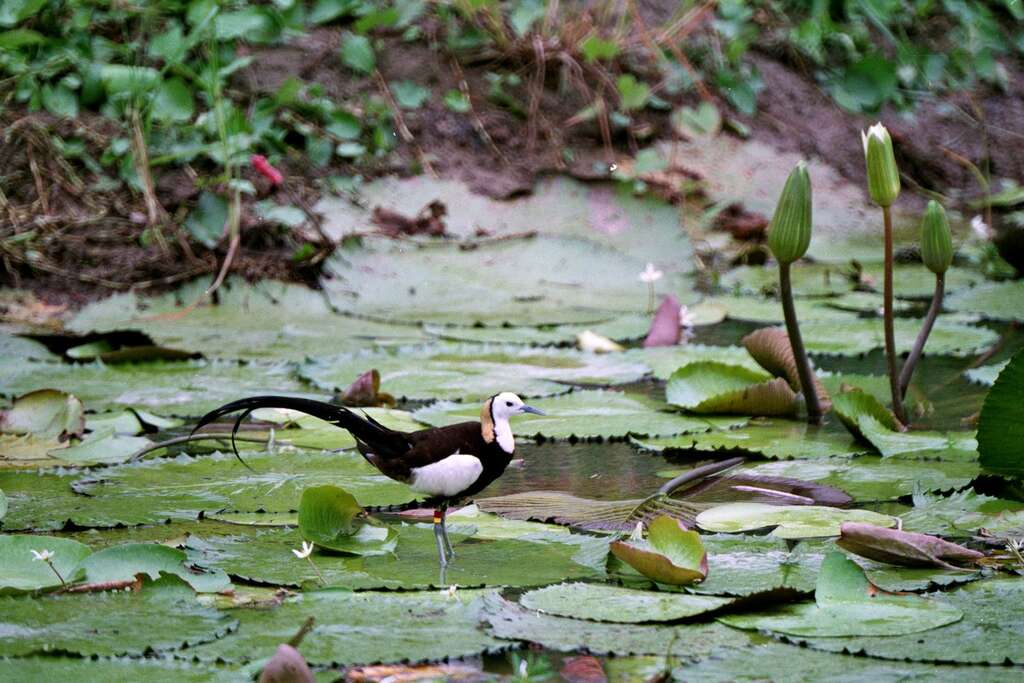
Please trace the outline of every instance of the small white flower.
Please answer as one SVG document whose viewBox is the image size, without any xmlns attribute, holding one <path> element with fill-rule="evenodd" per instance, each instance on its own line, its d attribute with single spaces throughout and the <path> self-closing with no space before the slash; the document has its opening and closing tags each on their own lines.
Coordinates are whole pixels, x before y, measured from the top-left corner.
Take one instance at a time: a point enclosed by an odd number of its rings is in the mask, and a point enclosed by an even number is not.
<svg viewBox="0 0 1024 683">
<path fill-rule="evenodd" d="M 34 561 L 44 561 L 48 562 L 54 557 L 55 553 L 52 551 L 45 549 L 41 551 L 31 550 L 30 552 L 32 553 Z"/>
<path fill-rule="evenodd" d="M 649 284 L 655 282 L 663 277 L 663 272 L 656 269 L 653 263 L 647 263 L 645 270 L 639 274 L 639 279 L 644 282 Z"/>
<path fill-rule="evenodd" d="M 975 215 L 971 221 L 971 226 L 972 230 L 977 237 L 981 239 L 989 239 L 991 236 L 991 232 L 989 227 L 980 215 Z"/>
<path fill-rule="evenodd" d="M 695 325 L 696 319 L 693 313 L 689 312 L 687 305 L 682 305 L 680 308 L 680 327 L 688 329 L 693 328 Z"/>
<path fill-rule="evenodd" d="M 441 595 L 449 599 L 455 598 L 458 586 L 456 585 L 451 585 L 439 592 Z"/>
<path fill-rule="evenodd" d="M 292 550 L 293 553 L 297 558 L 302 559 L 308 558 L 311 554 L 314 548 L 314 544 L 303 541 L 302 544 L 301 550 L 293 549 Z"/>
<path fill-rule="evenodd" d="M 879 122 L 870 127 L 867 133 L 861 131 L 862 141 L 865 154 L 867 154 L 868 144 L 868 138 L 873 137 L 884 143 L 889 135 L 887 130 L 884 125 Z"/>
<path fill-rule="evenodd" d="M 528 666 L 528 662 L 524 659 L 525 660 L 520 660 L 518 668 L 518 676 L 523 679 L 529 679 Z"/>
</svg>

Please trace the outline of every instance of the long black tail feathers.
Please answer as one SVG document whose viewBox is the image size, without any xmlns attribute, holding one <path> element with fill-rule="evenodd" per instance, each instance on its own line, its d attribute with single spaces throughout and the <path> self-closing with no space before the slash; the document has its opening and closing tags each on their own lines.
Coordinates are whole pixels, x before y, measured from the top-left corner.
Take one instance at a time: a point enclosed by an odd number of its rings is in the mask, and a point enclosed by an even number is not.
<svg viewBox="0 0 1024 683">
<path fill-rule="evenodd" d="M 217 408 L 203 416 L 192 430 L 193 435 L 201 428 L 231 413 L 240 412 L 234 423 L 231 434 L 231 447 L 236 458 L 249 470 L 254 471 L 242 458 L 237 448 L 235 437 L 244 419 L 259 408 L 280 408 L 296 410 L 341 426 L 346 417 L 355 415 L 345 408 L 320 401 L 301 398 L 269 395 L 246 398 L 231 402 Z"/>
</svg>

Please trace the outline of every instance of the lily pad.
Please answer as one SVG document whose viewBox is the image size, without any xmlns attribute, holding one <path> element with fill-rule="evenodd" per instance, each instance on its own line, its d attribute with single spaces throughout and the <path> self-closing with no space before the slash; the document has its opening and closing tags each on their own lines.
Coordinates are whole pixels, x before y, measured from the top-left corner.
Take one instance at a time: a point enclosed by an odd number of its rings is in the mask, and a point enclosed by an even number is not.
<svg viewBox="0 0 1024 683">
<path fill-rule="evenodd" d="M 154 580 L 159 579 L 161 573 L 178 576 L 187 583 L 197 592 L 217 592 L 225 590 L 231 586 L 231 582 L 223 572 L 188 567 L 186 553 L 178 549 L 156 543 L 129 543 L 106 548 L 90 554 L 82 564 L 85 583 L 103 583 L 130 580 L 140 573 L 144 573 Z"/>
<path fill-rule="evenodd" d="M 83 434 L 85 427 L 84 409 L 81 401 L 73 395 L 54 389 L 41 389 L 22 395 L 15 399 L 10 407 L 0 411 L 0 431 L 10 434 L 32 434 L 42 438 L 50 438 Z"/>
<path fill-rule="evenodd" d="M 24 361 L 36 361 L 59 362 L 60 358 L 48 350 L 43 344 L 28 338 L 14 335 L 0 329 L 0 360 L 0 368 L 7 363 L 13 364 Z"/>
<path fill-rule="evenodd" d="M 730 535 L 703 535 L 703 540 L 708 551 L 709 575 L 705 581 L 686 587 L 688 591 L 702 594 L 736 596 L 747 596 L 774 592 L 779 590 L 806 593 L 813 591 L 819 566 L 824 556 L 821 545 L 803 541 L 791 548 L 792 542 L 770 536 Z"/>
<path fill-rule="evenodd" d="M 598 390 L 581 390 L 558 396 L 532 401 L 531 404 L 545 411 L 546 416 L 524 415 L 516 418 L 512 428 L 517 436 L 537 436 L 545 438 L 611 438 L 631 435 L 667 435 L 708 431 L 712 429 L 740 426 L 747 421 L 743 418 L 703 418 L 664 412 L 665 405 L 640 395 Z M 479 408 L 474 405 L 439 402 L 414 412 L 414 418 L 431 425 L 440 426 L 479 418 Z"/>
<path fill-rule="evenodd" d="M 563 583 L 530 591 L 520 597 L 520 604 L 530 609 L 553 615 L 613 623 L 669 622 L 692 617 L 718 609 L 733 602 L 731 598 L 695 595 L 683 593 L 645 591 L 603 584 Z"/>
<path fill-rule="evenodd" d="M 140 407 L 152 409 L 162 414 L 185 415 L 200 415 L 228 401 L 252 394 L 271 393 L 321 399 L 327 398 L 321 393 L 313 393 L 295 378 L 291 367 L 284 364 L 270 365 L 204 361 L 156 362 L 121 365 L 106 365 L 99 363 L 80 365 L 52 364 L 25 364 L 0 380 L 0 393 L 18 394 L 48 386 L 59 386 L 77 396 L 86 405 L 95 410 L 109 410 L 127 407 Z"/>
<path fill-rule="evenodd" d="M 622 354 L 623 359 L 643 364 L 650 368 L 656 378 L 666 380 L 679 368 L 688 364 L 701 361 L 710 361 L 741 366 L 755 372 L 763 372 L 763 370 L 744 348 L 736 346 L 715 346 L 696 344 L 685 344 L 671 347 L 659 347 L 629 350 Z"/>
<path fill-rule="evenodd" d="M 234 629 L 237 624 L 231 617 L 199 604 L 191 587 L 176 577 L 164 577 L 154 582 L 146 582 L 139 591 L 32 597 L 0 597 L 0 629 L 6 634 L 0 642 L 0 655 L 17 656 L 54 650 L 87 656 L 140 655 L 146 652 L 164 652 L 214 640 Z"/>
<path fill-rule="evenodd" d="M 948 496 L 942 496 L 916 491 L 913 497 L 914 508 L 901 515 L 904 529 L 909 531 L 953 537 L 966 537 L 974 535 L 979 529 L 993 527 L 997 528 L 1009 522 L 1008 527 L 1020 526 L 1024 503 L 979 494 L 970 489 Z"/>
<path fill-rule="evenodd" d="M 937 566 L 947 569 L 958 569 L 949 562 L 971 563 L 985 555 L 934 536 L 895 529 L 882 529 L 876 526 L 847 522 L 842 525 L 837 545 L 857 555 L 885 563 L 907 566 Z"/>
<path fill-rule="evenodd" d="M 725 307 L 728 319 L 765 324 L 780 324 L 785 322 L 781 302 L 774 298 L 761 298 L 750 296 L 717 296 L 705 299 L 704 303 L 719 305 Z M 818 299 L 796 299 L 795 306 L 798 318 L 801 322 L 818 321 L 831 321 L 837 323 L 843 323 L 858 318 L 856 313 L 834 307 L 832 298 L 820 298 Z"/>
<path fill-rule="evenodd" d="M 962 611 L 963 619 L 930 632 L 924 637 L 917 635 L 895 635 L 883 637 L 821 638 L 798 638 L 799 642 L 815 649 L 847 652 L 885 659 L 931 662 L 1005 664 L 1024 664 L 1024 641 L 1018 636 L 1024 628 L 1024 621 L 1019 608 L 1024 595 L 1024 582 L 1017 578 L 999 578 L 974 582 L 952 591 L 942 593 L 942 600 Z M 1001 670 L 994 667 L 993 672 L 997 674 Z"/>
<path fill-rule="evenodd" d="M 1009 364 L 1009 359 L 1000 363 L 980 366 L 966 370 L 963 374 L 969 381 L 978 384 L 991 387 L 995 382 L 1002 370 Z"/>
<path fill-rule="evenodd" d="M 354 351 L 374 343 L 414 343 L 427 337 L 418 327 L 383 324 L 338 314 L 320 293 L 299 285 L 267 280 L 252 285 L 239 278 L 229 278 L 218 290 L 218 303 L 201 305 L 184 316 L 175 314 L 195 300 L 209 287 L 209 279 L 203 278 L 186 285 L 175 292 L 147 299 L 134 293 L 119 294 L 85 306 L 68 324 L 69 329 L 81 334 L 135 329 L 146 334 L 160 346 L 201 354 L 211 358 L 266 360 L 300 360 L 329 348 L 334 352 Z"/>
<path fill-rule="evenodd" d="M 707 554 L 696 531 L 689 530 L 678 520 L 668 516 L 660 516 L 647 523 L 648 536 L 644 539 L 638 532 L 625 541 L 616 541 L 611 544 L 611 551 L 617 557 L 651 580 L 668 585 L 684 585 L 703 580 L 708 574 Z"/>
<path fill-rule="evenodd" d="M 859 275 L 849 264 L 799 263 L 792 268 L 792 276 L 794 295 L 800 297 L 815 297 L 844 294 L 862 286 L 881 291 L 883 280 L 883 270 L 881 264 L 866 264 Z M 726 289 L 741 294 L 763 294 L 776 292 L 779 286 L 777 269 L 769 266 L 743 266 L 730 271 L 723 276 L 721 284 Z M 898 265 L 894 272 L 895 297 L 918 299 L 931 297 L 935 286 L 935 275 L 922 265 Z M 970 287 L 983 280 L 980 273 L 964 269 L 952 268 L 946 272 L 946 292 L 954 292 Z"/>
<path fill-rule="evenodd" d="M 945 304 L 948 310 L 971 313 L 981 313 L 986 319 L 1008 321 L 1024 321 L 1024 281 L 986 282 L 970 289 L 966 289 L 955 292 L 946 299 Z"/>
<path fill-rule="evenodd" d="M 367 556 L 316 553 L 312 556 L 320 575 L 304 560 L 297 559 L 291 551 L 301 546 L 302 536 L 298 530 L 283 528 L 266 529 L 242 527 L 233 535 L 189 539 L 188 546 L 202 565 L 216 567 L 242 579 L 293 587 L 318 582 L 321 574 L 328 586 L 355 589 L 425 589 L 449 583 L 472 586 L 537 586 L 568 579 L 590 579 L 603 577 L 604 558 L 607 554 L 607 540 L 588 536 L 539 533 L 516 539 L 477 539 L 472 534 L 473 528 L 449 524 L 449 530 L 456 557 L 446 570 L 444 580 L 440 580 L 437 550 L 431 524 L 401 526 L 398 530 L 398 541 L 393 553 Z"/>
<path fill-rule="evenodd" d="M 832 637 L 857 636 L 889 636 L 926 631 L 958 621 L 964 616 L 960 609 L 947 602 L 910 595 L 877 594 L 860 568 L 840 553 L 832 552 L 827 555 L 821 566 L 815 593 L 815 603 L 796 603 L 762 613 L 722 616 L 718 621 L 737 628 L 800 636 Z"/>
<path fill-rule="evenodd" d="M 579 325 L 561 325 L 537 327 L 511 326 L 472 327 L 429 325 L 424 328 L 428 334 L 448 341 L 492 344 L 525 344 L 539 346 L 572 344 L 583 328 Z M 586 327 L 595 333 L 613 340 L 626 341 L 642 338 L 646 333 L 650 323 L 649 317 L 641 314 L 627 314 L 604 321 L 587 323 Z"/>
<path fill-rule="evenodd" d="M 70 539 L 45 536 L 15 535 L 0 535 L 0 593 L 21 592 L 60 587 L 63 583 L 73 583 L 82 574 L 81 563 L 91 552 L 88 546 Z M 35 556 L 47 551 L 53 554 L 49 561 L 53 566 L 52 570 L 47 562 Z M 61 575 L 59 579 L 54 569 Z"/>
<path fill-rule="evenodd" d="M 733 503 L 715 507 L 700 513 L 696 519 L 698 526 L 707 531 L 735 533 L 744 531 L 774 527 L 772 536 L 791 539 L 839 535 L 842 521 L 855 521 L 885 527 L 897 526 L 898 519 L 866 510 L 844 509 L 808 505 L 798 506 L 776 506 L 759 503 Z"/>
<path fill-rule="evenodd" d="M 647 654 L 678 657 L 700 657 L 725 648 L 740 646 L 748 642 L 743 635 L 715 623 L 674 626 L 642 624 L 614 624 L 555 616 L 527 609 L 521 606 L 495 596 L 486 600 L 484 616 L 491 634 L 502 639 L 536 643 L 550 650 L 565 652 L 582 650 L 594 654 Z"/>
<path fill-rule="evenodd" d="M 884 348 L 883 320 L 874 318 L 859 318 L 848 323 L 838 324 L 819 321 L 801 322 L 801 330 L 808 353 L 823 355 L 857 355 Z M 968 357 L 980 353 L 998 341 L 998 334 L 991 329 L 943 320 L 941 316 L 935 324 L 925 347 L 925 355 L 950 355 L 960 357 Z M 895 322 L 895 337 L 897 353 L 906 353 L 911 350 L 921 326 L 921 320 L 898 318 Z"/>
<path fill-rule="evenodd" d="M 51 451 L 50 455 L 66 463 L 78 465 L 111 464 L 126 461 L 135 453 L 151 445 L 151 441 L 145 437 L 127 436 L 116 433 L 113 428 L 107 428 L 91 434 L 79 443 L 69 447 Z"/>
<path fill-rule="evenodd" d="M 397 531 L 385 525 L 356 518 L 363 510 L 352 495 L 340 487 L 327 485 L 307 488 L 302 492 L 297 519 L 302 537 L 325 549 L 356 555 L 384 554 L 395 550 Z"/>
<path fill-rule="evenodd" d="M 326 390 L 346 386 L 368 366 L 380 370 L 383 385 L 390 393 L 410 399 L 440 399 L 482 401 L 500 391 L 509 390 L 524 396 L 548 396 L 566 392 L 569 384 L 619 384 L 637 380 L 646 374 L 647 368 L 639 363 L 625 360 L 621 354 L 593 354 L 567 350 L 465 345 L 438 345 L 389 351 L 360 353 L 308 361 L 300 367 L 300 375 Z"/>
<path fill-rule="evenodd" d="M 777 419 L 757 419 L 741 429 L 717 429 L 698 434 L 652 439 L 637 439 L 633 441 L 641 448 L 658 452 L 695 449 L 703 451 L 740 450 L 760 454 L 769 458 L 786 459 L 827 458 L 833 456 L 852 456 L 870 452 L 870 448 L 856 443 L 847 433 L 830 426 L 809 425 L 805 422 Z"/>
<path fill-rule="evenodd" d="M 236 663 L 256 661 L 271 655 L 280 643 L 288 641 L 306 618 L 314 617 L 314 625 L 299 646 L 300 653 L 312 665 L 346 666 L 387 662 L 422 662 L 477 655 L 503 649 L 503 643 L 478 628 L 483 598 L 495 594 L 491 591 L 459 589 L 451 596 L 444 590 L 417 593 L 359 592 L 336 590 L 307 591 L 269 609 L 235 608 L 227 612 L 241 623 L 237 632 L 214 643 L 190 649 L 182 655 L 205 662 L 219 660 Z"/>
<path fill-rule="evenodd" d="M 767 374 L 755 372 L 741 366 L 734 366 L 716 362 L 707 361 L 688 364 L 675 371 L 669 379 L 666 388 L 666 398 L 669 403 L 696 413 L 720 413 L 766 415 L 793 415 L 797 409 L 796 396 L 785 379 L 773 379 Z"/>
<path fill-rule="evenodd" d="M 1020 400 L 1024 390 L 1024 352 L 1018 352 L 1000 374 L 986 397 L 978 423 L 978 447 L 981 465 L 992 472 L 1019 477 L 1024 475 L 1024 406 Z"/>
<path fill-rule="evenodd" d="M 11 659 L 0 659 L 0 679 L 15 681 L 131 681 L 135 683 L 164 683 L 170 679 L 180 683 L 231 683 L 239 680 L 239 672 L 220 667 L 206 665 L 196 666 L 186 662 L 162 658 L 158 659 L 117 658 L 89 659 L 47 655 L 35 657 L 23 657 Z"/>
</svg>

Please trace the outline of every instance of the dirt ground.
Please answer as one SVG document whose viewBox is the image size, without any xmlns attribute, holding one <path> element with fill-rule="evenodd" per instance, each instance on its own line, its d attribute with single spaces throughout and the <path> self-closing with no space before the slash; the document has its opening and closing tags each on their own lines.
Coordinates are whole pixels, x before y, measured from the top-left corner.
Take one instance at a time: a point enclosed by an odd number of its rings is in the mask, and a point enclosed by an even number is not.
<svg viewBox="0 0 1024 683">
<path fill-rule="evenodd" d="M 366 178 L 427 172 L 464 181 L 476 191 L 499 199 L 529 192 L 538 173 L 565 172 L 587 179 L 601 177 L 600 170 L 655 140 L 672 136 L 667 112 L 645 111 L 636 118 L 640 136 L 618 132 L 607 141 L 596 121 L 572 125 L 572 117 L 590 102 L 578 88 L 566 87 L 565 74 L 550 60 L 541 74 L 535 59 L 524 58 L 520 63 L 482 61 L 459 64 L 443 50 L 432 49 L 429 25 L 426 42 L 401 42 L 398 37 L 386 38 L 377 55 L 384 81 L 411 80 L 430 88 L 433 97 L 420 109 L 401 113 L 413 143 L 398 138 L 396 154 L 358 169 L 337 159 L 326 169 L 314 169 L 299 155 L 282 160 L 286 188 L 274 190 L 251 168 L 245 171 L 262 196 L 311 207 L 320 193 L 316 181 L 324 176 L 361 174 Z M 101 117 L 85 115 L 73 122 L 9 109 L 1 114 L 0 163 L 22 171 L 9 174 L 8 206 L 35 207 L 48 215 L 0 215 L 0 221 L 19 220 L 45 233 L 46 266 L 3 258 L 0 285 L 32 289 L 45 300 L 75 305 L 105 293 L 132 288 L 158 292 L 195 276 L 215 273 L 228 248 L 223 242 L 213 252 L 191 245 L 180 225 L 200 190 L 203 167 L 167 169 L 154 174 L 156 195 L 167 218 L 160 240 L 141 241 L 147 208 L 141 196 L 87 191 L 89 173 L 39 142 L 44 129 L 84 136 L 98 151 L 115 133 Z M 965 158 L 995 177 L 1024 178 L 1024 130 L 1024 65 L 1011 63 L 1011 92 L 992 90 L 937 96 L 921 101 L 912 116 L 884 110 L 878 117 L 855 116 L 839 108 L 815 82 L 813 76 L 788 56 L 761 49 L 752 56 L 765 84 L 755 117 L 726 114 L 745 123 L 753 138 L 826 160 L 852 181 L 862 182 L 863 161 L 859 146 L 848 142 L 877 119 L 893 131 L 908 190 L 977 195 L 980 191 Z M 250 49 L 256 58 L 253 66 L 237 74 L 232 86 L 245 99 L 273 93 L 290 75 L 323 85 L 326 94 L 338 102 L 360 102 L 362 95 L 383 92 L 373 78 L 357 78 L 337 60 L 342 30 L 326 26 L 286 45 Z M 272 277 L 315 284 L 320 262 L 294 262 L 295 241 L 262 224 L 247 209 L 242 220 L 242 243 L 231 272 L 253 277 Z M 526 85 L 536 78 L 545 84 L 532 115 L 520 116 L 487 100 L 487 73 L 496 68 L 519 75 L 524 84 L 516 94 L 531 109 Z M 467 114 L 453 113 L 442 104 L 444 92 L 462 89 L 472 93 L 473 110 Z M 673 106 L 700 102 L 696 93 L 668 99 Z M 728 105 L 718 97 L 718 109 L 728 113 Z M 48 190 L 39 179 L 54 181 Z M 316 245 L 325 254 L 330 245 Z"/>
</svg>

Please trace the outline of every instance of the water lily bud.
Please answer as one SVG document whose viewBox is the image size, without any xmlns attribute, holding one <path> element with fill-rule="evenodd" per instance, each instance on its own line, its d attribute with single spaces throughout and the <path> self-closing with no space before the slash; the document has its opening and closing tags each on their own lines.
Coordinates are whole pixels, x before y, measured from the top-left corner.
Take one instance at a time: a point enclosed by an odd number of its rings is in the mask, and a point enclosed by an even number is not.
<svg viewBox="0 0 1024 683">
<path fill-rule="evenodd" d="M 876 123 L 866 134 L 862 132 L 862 138 L 866 161 L 869 193 L 872 200 L 881 207 L 889 207 L 894 203 L 900 193 L 900 183 L 899 174 L 895 159 L 892 141 L 888 130 L 880 123 Z"/>
<path fill-rule="evenodd" d="M 788 177 L 768 228 L 767 243 L 775 258 L 781 263 L 791 263 L 802 257 L 809 247 L 812 225 L 811 184 L 805 161 L 800 161 Z"/>
<path fill-rule="evenodd" d="M 931 200 L 928 204 L 922 220 L 921 229 L 921 256 L 924 263 L 933 273 L 941 275 L 948 269 L 952 262 L 953 256 L 953 249 L 949 224 L 943 207 L 936 200 Z"/>
</svg>

